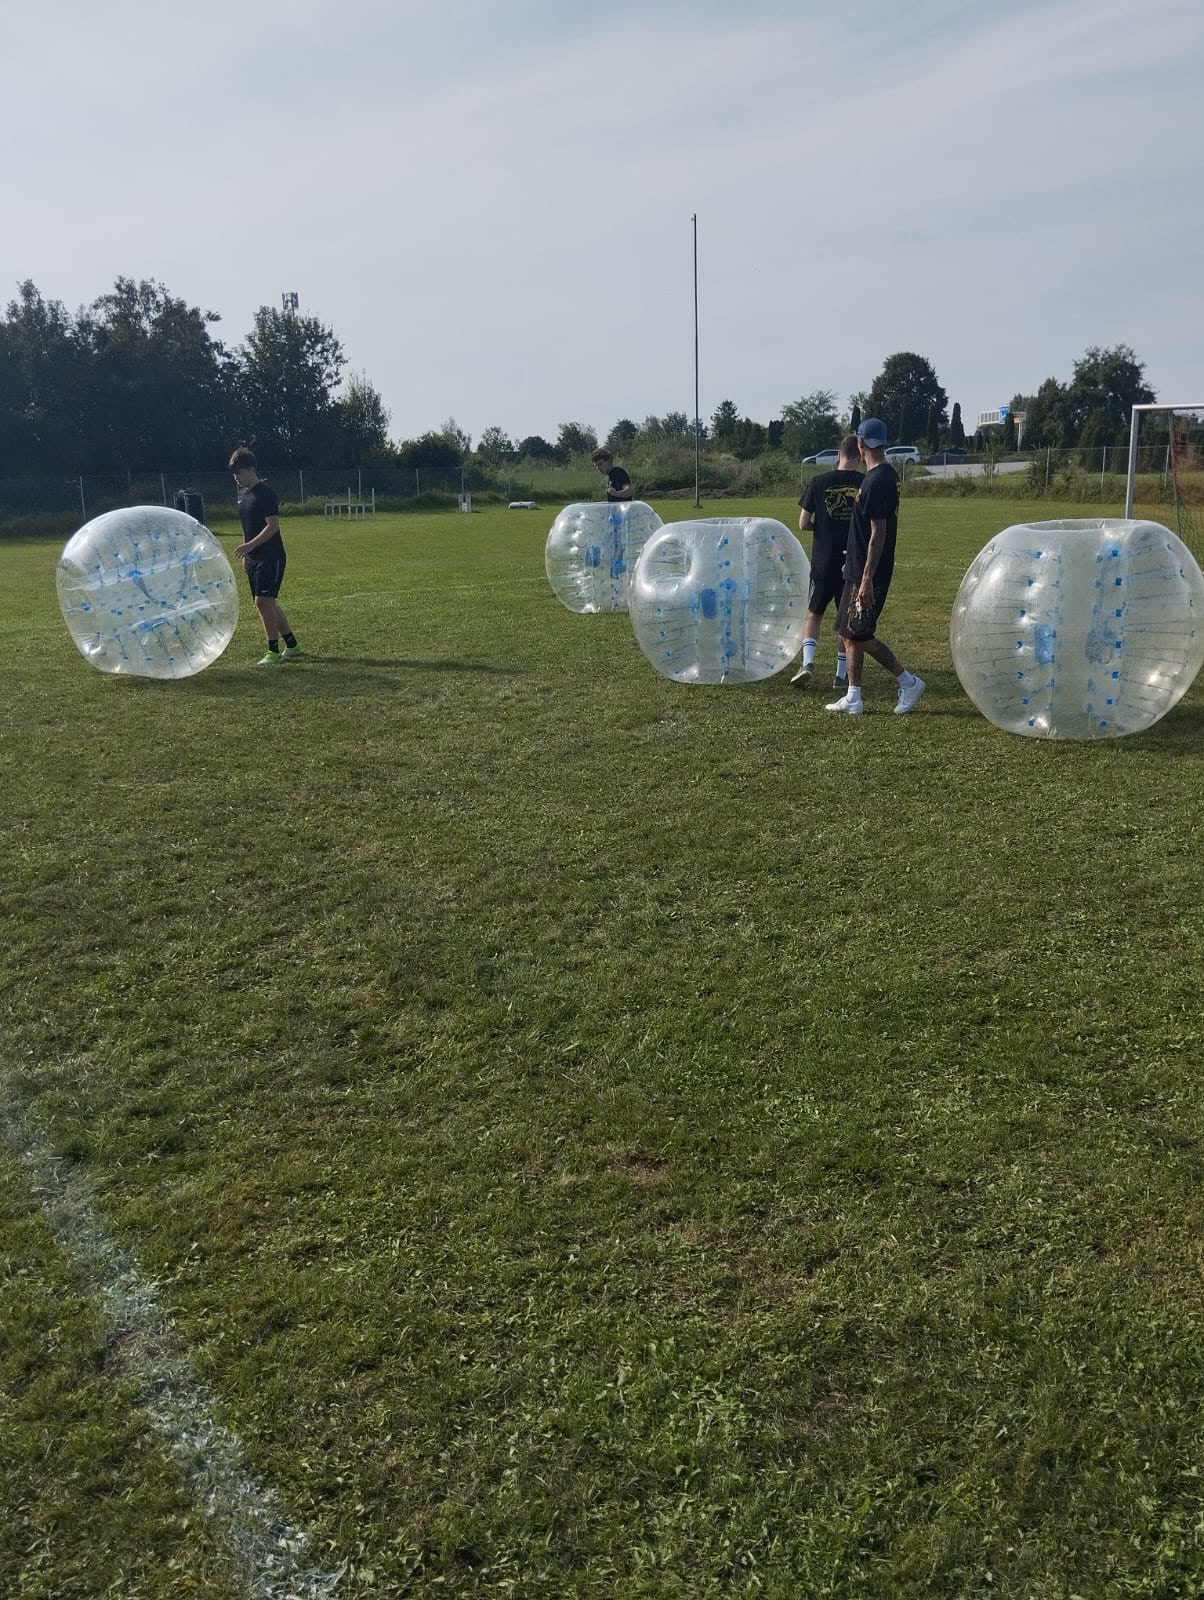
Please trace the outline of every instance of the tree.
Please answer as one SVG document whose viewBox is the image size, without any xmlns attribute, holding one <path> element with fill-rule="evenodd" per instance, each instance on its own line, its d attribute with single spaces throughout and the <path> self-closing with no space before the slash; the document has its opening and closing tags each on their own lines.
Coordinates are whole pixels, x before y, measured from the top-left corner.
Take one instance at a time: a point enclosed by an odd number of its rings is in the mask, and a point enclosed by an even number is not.
<svg viewBox="0 0 1204 1600">
<path fill-rule="evenodd" d="M 254 441 L 257 450 L 282 462 L 302 462 L 322 456 L 335 420 L 333 394 L 345 362 L 341 344 L 332 331 L 314 317 L 303 316 L 263 306 L 254 315 L 254 325 L 239 359 L 244 434 Z"/>
<path fill-rule="evenodd" d="M 751 460 L 763 452 L 766 442 L 766 431 L 763 426 L 746 417 L 738 422 L 732 443 L 733 451 L 740 459 Z"/>
<path fill-rule="evenodd" d="M 391 453 L 388 435 L 389 414 L 379 393 L 362 371 L 349 379 L 345 393 L 335 403 L 336 422 L 338 441 L 338 465 L 359 466 L 388 459 Z"/>
<path fill-rule="evenodd" d="M 540 436 L 529 436 L 520 441 L 516 448 L 516 454 L 521 459 L 529 459 L 535 461 L 556 461 L 558 452 L 556 446 Z"/>
<path fill-rule="evenodd" d="M 839 418 L 836 412 L 836 397 L 833 391 L 816 391 L 782 408 L 783 434 L 783 447 L 793 454 L 801 456 L 815 453 L 838 443 L 841 431 Z"/>
<path fill-rule="evenodd" d="M 739 414 L 735 403 L 725 398 L 717 407 L 711 419 L 711 431 L 713 439 L 718 443 L 728 443 L 732 438 L 739 420 Z"/>
<path fill-rule="evenodd" d="M 1125 433 L 1133 405 L 1153 403 L 1155 392 L 1144 383 L 1144 365 L 1129 345 L 1119 344 L 1111 348 L 1090 347 L 1074 365 L 1072 379 L 1066 390 L 1066 406 L 1071 442 L 1078 441 L 1090 422 L 1096 435 L 1114 438 Z"/>
<path fill-rule="evenodd" d="M 484 462 L 493 467 L 512 460 L 515 455 L 515 446 L 506 433 L 498 426 L 491 426 L 486 428 L 482 434 L 477 447 L 477 455 Z"/>
<path fill-rule="evenodd" d="M 856 433 L 859 426 L 866 413 L 867 392 L 859 391 L 849 396 L 849 418 L 848 431 Z"/>
<path fill-rule="evenodd" d="M 1069 444 L 1071 437 L 1071 424 L 1066 387 L 1051 377 L 1041 384 L 1026 411 L 1025 435 L 1032 447 L 1062 449 Z"/>
<path fill-rule="evenodd" d="M 948 440 L 950 447 L 961 450 L 965 448 L 966 437 L 963 423 L 960 402 L 953 405 L 952 418 L 950 423 Z"/>
<path fill-rule="evenodd" d="M 622 418 L 615 422 L 606 438 L 606 446 L 614 455 L 626 451 L 637 437 L 638 430 L 636 424 L 628 418 Z"/>
<path fill-rule="evenodd" d="M 1000 441 L 1003 452 L 1010 454 L 1015 452 L 1017 448 L 1017 428 L 1014 413 L 1010 407 L 1005 421 Z"/>
<path fill-rule="evenodd" d="M 449 416 L 443 423 L 438 431 L 445 439 L 459 451 L 461 458 L 467 456 L 471 449 L 471 435 L 461 429 L 454 416 Z"/>
<path fill-rule="evenodd" d="M 940 422 L 935 406 L 930 405 L 926 422 L 925 437 L 928 449 L 933 452 L 938 451 L 940 444 Z"/>
<path fill-rule="evenodd" d="M 561 458 L 566 461 L 579 456 L 590 454 L 597 446 L 597 435 L 592 426 L 573 422 L 566 422 L 559 425 L 556 449 Z"/>
<path fill-rule="evenodd" d="M 693 430 L 685 412 L 674 411 L 665 414 L 661 422 L 662 438 L 667 442 L 676 442 L 693 438 Z"/>
<path fill-rule="evenodd" d="M 46 301 L 31 280 L 19 284 L 18 298 L 8 304 L 0 330 L 0 459 L 8 469 L 66 471 L 90 466 L 90 442 L 84 430 L 81 402 L 86 361 L 71 316 L 59 301 Z"/>
<path fill-rule="evenodd" d="M 885 422 L 890 439 L 912 444 L 930 407 L 935 408 L 939 424 L 943 428 L 947 419 L 947 394 L 937 379 L 934 369 L 926 359 L 912 352 L 900 352 L 888 358 L 870 390 L 866 406 L 869 412 Z"/>
<path fill-rule="evenodd" d="M 397 449 L 398 465 L 404 468 L 442 474 L 445 480 L 459 473 L 463 464 L 464 454 L 457 440 L 449 438 L 443 430 L 427 432 L 415 439 L 401 441 Z"/>
</svg>

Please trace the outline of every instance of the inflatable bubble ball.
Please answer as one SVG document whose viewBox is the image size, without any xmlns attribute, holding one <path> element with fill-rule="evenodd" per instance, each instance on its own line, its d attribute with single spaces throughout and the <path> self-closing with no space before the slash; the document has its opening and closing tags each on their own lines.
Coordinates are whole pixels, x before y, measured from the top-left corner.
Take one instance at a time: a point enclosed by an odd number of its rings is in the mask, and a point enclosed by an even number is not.
<svg viewBox="0 0 1204 1600">
<path fill-rule="evenodd" d="M 218 658 L 233 636 L 238 618 L 238 589 L 231 565 L 214 535 L 190 515 L 163 506 L 140 506 L 105 513 L 78 530 L 64 548 L 57 569 L 58 598 L 67 627 L 81 655 L 100 671 L 175 680 L 195 674 Z"/>
<path fill-rule="evenodd" d="M 1117 737 L 1147 729 L 1179 702 L 1204 662 L 1204 575 L 1185 545 L 1167 528 L 1144 520 L 1094 519 L 1042 522 L 1008 527 L 988 543 L 966 572 L 955 601 L 950 628 L 952 658 L 963 688 L 984 716 L 1002 729 L 1035 738 L 1087 740 Z"/>
<path fill-rule="evenodd" d="M 789 664 L 801 649 L 811 567 L 800 542 L 784 524 L 769 518 L 719 519 L 680 521 L 665 526 L 648 540 L 635 570 L 629 609 L 637 640 L 651 663 L 662 675 L 682 683 L 717 684 L 751 682 L 771 676 Z"/>
<path fill-rule="evenodd" d="M 660 516 L 648 505 L 639 501 L 607 503 L 599 502 L 568 505 L 558 516 L 549 533 L 545 549 L 545 568 L 553 590 L 564 606 L 575 613 L 622 612 L 628 610 L 630 576 L 646 540 L 663 525 Z"/>
</svg>

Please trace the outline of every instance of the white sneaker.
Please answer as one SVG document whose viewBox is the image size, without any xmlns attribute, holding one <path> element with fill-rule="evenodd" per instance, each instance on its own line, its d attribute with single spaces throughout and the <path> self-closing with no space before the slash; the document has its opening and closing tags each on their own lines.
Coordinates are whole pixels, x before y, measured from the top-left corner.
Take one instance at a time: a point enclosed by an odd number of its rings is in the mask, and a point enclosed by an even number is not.
<svg viewBox="0 0 1204 1600">
<path fill-rule="evenodd" d="M 860 716 L 864 714 L 864 703 L 861 698 L 853 699 L 847 693 L 839 699 L 825 706 L 826 711 Z"/>
<path fill-rule="evenodd" d="M 900 687 L 894 714 L 903 715 L 911 711 L 916 705 L 926 689 L 926 682 L 919 677 L 915 677 L 913 682 L 909 687 Z"/>
</svg>

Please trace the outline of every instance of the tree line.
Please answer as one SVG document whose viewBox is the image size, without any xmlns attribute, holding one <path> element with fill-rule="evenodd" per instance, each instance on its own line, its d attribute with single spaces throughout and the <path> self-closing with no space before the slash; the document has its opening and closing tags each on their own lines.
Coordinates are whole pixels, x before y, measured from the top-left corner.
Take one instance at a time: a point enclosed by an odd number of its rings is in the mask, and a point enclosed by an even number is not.
<svg viewBox="0 0 1204 1600">
<path fill-rule="evenodd" d="M 286 308 L 259 307 L 244 341 L 230 348 L 213 334 L 218 315 L 189 305 L 157 282 L 118 277 L 112 290 L 73 314 L 25 281 L 0 320 L 0 472 L 10 475 L 212 470 L 238 442 L 250 443 L 268 462 L 319 467 L 387 465 L 452 474 L 467 463 L 495 473 L 518 463 L 568 463 L 604 443 L 615 455 L 680 456 L 698 443 L 711 455 L 751 461 L 773 454 L 792 461 L 832 447 L 867 414 L 884 419 L 892 442 L 960 448 L 969 443 L 959 404 L 952 405 L 929 360 L 911 351 L 892 354 L 869 386 L 840 405 L 833 390 L 817 390 L 785 405 L 773 420 L 755 421 L 725 397 L 706 423 L 681 411 L 617 420 L 601 438 L 590 423 L 563 422 L 554 441 L 534 434 L 512 439 L 500 426 L 486 427 L 476 446 L 453 418 L 415 438 L 390 441 L 388 412 L 366 373 L 344 374 L 346 359 L 337 335 L 317 318 Z M 1066 381 L 1048 377 L 1032 395 L 1016 393 L 1000 440 L 1005 449 L 1016 444 L 1015 413 L 1025 413 L 1024 445 L 1091 448 L 1124 442 L 1131 405 L 1155 399 L 1133 349 L 1089 347 Z"/>
</svg>

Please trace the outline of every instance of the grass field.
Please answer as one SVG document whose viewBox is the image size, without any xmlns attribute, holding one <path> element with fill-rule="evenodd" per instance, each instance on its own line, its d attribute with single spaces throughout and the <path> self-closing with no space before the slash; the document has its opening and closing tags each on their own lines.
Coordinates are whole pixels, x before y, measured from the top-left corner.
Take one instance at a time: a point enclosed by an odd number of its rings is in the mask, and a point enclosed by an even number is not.
<svg viewBox="0 0 1204 1600">
<path fill-rule="evenodd" d="M 948 660 L 947 617 L 963 569 L 993 531 L 1042 507 L 953 500 L 908 507 L 885 637 L 931 686 L 913 717 L 892 717 L 893 685 L 869 664 L 865 719 L 834 719 L 781 678 L 746 688 L 680 688 L 653 675 L 622 616 L 572 617 L 547 588 L 541 552 L 551 513 L 383 517 L 358 528 L 291 522 L 285 602 L 311 659 L 266 672 L 249 602 L 232 647 L 203 675 L 171 685 L 101 676 L 73 651 L 57 611 L 52 543 L 0 545 L 0 758 L 5 806 L 0 932 L 0 1593 L 8 1600 L 230 1600 L 249 1591 L 147 1416 L 145 1385 L 90 1282 L 50 1227 L 30 1145 L 39 1142 L 157 1294 L 196 1379 L 342 1596 L 701 1597 L 1188 1597 L 1204 1593 L 1204 1131 L 1201 880 L 1204 688 L 1147 734 L 1098 746 L 1041 744 L 995 731 L 964 698 Z M 714 508 L 796 518 L 787 501 Z"/>
</svg>

